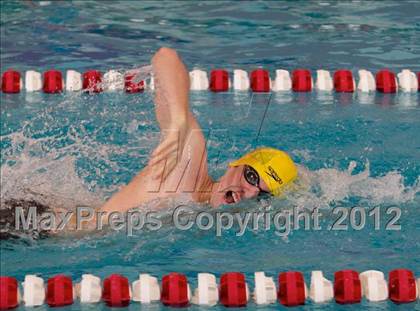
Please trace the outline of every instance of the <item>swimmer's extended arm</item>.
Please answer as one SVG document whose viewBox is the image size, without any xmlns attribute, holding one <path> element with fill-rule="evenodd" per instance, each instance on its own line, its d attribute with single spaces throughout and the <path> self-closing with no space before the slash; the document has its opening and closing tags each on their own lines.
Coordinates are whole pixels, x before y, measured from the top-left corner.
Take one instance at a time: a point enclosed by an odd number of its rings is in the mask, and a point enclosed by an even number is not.
<svg viewBox="0 0 420 311">
<path fill-rule="evenodd" d="M 189 108 L 189 75 L 183 63 L 175 51 L 167 48 L 162 48 L 153 56 L 152 63 L 154 72 L 156 116 L 162 132 L 161 142 L 154 152 L 148 164 L 129 184 L 125 186 L 102 206 L 101 211 L 126 211 L 150 200 L 168 195 L 165 191 L 172 193 L 182 179 L 189 181 L 190 188 L 195 188 L 190 184 L 195 184 L 197 180 L 197 175 L 200 171 L 202 176 L 207 176 L 207 161 L 205 141 L 202 131 Z M 184 163 L 186 167 L 182 167 L 176 172 L 172 181 L 161 187 L 161 181 L 167 181 L 167 176 L 176 169 L 178 163 Z M 204 177 L 201 177 L 198 182 L 200 186 Z M 154 191 L 147 190 L 154 189 Z"/>
<path fill-rule="evenodd" d="M 169 48 L 160 48 L 155 54 L 152 59 L 152 64 L 155 82 L 155 95 L 156 115 L 160 126 L 162 130 L 168 129 L 177 128 L 186 124 L 188 120 L 189 108 L 189 89 L 190 83 L 188 71 L 176 51 Z"/>
<path fill-rule="evenodd" d="M 188 71 L 176 51 L 168 48 L 161 48 L 154 56 L 152 61 L 155 83 L 155 94 L 156 116 L 162 132 L 162 139 L 160 144 L 154 151 L 148 165 L 154 168 L 156 178 L 161 177 L 165 179 L 177 164 L 181 156 L 184 146 L 186 138 L 192 126 L 196 122 L 189 109 L 189 90 L 190 84 Z"/>
</svg>

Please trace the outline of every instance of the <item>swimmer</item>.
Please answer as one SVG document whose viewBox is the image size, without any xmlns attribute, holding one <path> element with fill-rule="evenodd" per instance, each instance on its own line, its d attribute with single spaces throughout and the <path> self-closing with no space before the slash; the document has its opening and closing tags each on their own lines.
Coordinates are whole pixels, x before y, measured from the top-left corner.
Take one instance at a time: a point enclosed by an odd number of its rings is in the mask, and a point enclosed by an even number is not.
<svg viewBox="0 0 420 311">
<path fill-rule="evenodd" d="M 104 212 L 110 212 L 115 211 L 124 212 L 156 199 L 174 197 L 187 193 L 192 201 L 199 203 L 209 204 L 213 207 L 218 207 L 225 204 L 234 204 L 246 199 L 255 197 L 262 193 L 269 193 L 276 196 L 281 194 L 286 186 L 297 178 L 297 169 L 293 161 L 287 153 L 273 148 L 259 148 L 230 163 L 225 174 L 217 181 L 212 180 L 208 173 L 206 144 L 204 136 L 197 121 L 189 107 L 189 94 L 190 84 L 188 71 L 179 56 L 174 50 L 167 48 L 162 48 L 152 57 L 152 64 L 155 82 L 155 112 L 161 131 L 161 142 L 153 152 L 147 165 L 132 181 L 109 199 L 100 209 Z"/>
<path fill-rule="evenodd" d="M 208 173 L 206 142 L 201 129 L 189 106 L 189 97 L 190 83 L 187 69 L 175 51 L 168 48 L 161 48 L 151 59 L 155 82 L 155 112 L 161 131 L 161 142 L 153 152 L 146 167 L 127 185 L 123 187 L 102 206 L 94 210 L 101 212 L 103 216 L 115 211 L 124 212 L 158 199 L 183 197 L 187 194 L 189 201 L 210 205 L 215 208 L 223 205 L 232 204 L 255 197 L 262 193 L 266 193 L 276 196 L 283 194 L 286 186 L 297 178 L 297 167 L 286 152 L 272 148 L 259 148 L 230 163 L 224 175 L 217 181 L 212 180 Z M 37 207 L 37 213 L 52 211 L 59 217 L 69 210 L 34 200 L 25 200 L 11 199 L 1 204 L 7 207 L 0 210 L 1 218 L 5 221 L 0 222 L 0 239 L 20 236 L 12 228 L 15 222 L 15 210 L 18 205 L 26 211 L 33 206 Z M 76 220 L 73 216 L 67 229 L 71 232 L 76 225 Z M 96 217 L 82 229 L 94 229 Z M 28 232 L 32 236 L 42 237 L 47 232 Z"/>
</svg>

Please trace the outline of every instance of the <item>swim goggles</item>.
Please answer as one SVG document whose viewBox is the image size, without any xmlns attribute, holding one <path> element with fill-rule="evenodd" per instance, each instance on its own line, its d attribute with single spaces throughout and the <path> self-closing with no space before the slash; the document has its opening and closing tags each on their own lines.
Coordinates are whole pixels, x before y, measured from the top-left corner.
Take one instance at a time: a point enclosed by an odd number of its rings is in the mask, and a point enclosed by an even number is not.
<svg viewBox="0 0 420 311">
<path fill-rule="evenodd" d="M 244 165 L 244 167 L 243 174 L 245 179 L 249 184 L 258 188 L 260 192 L 260 194 L 268 194 L 270 193 L 260 188 L 259 183 L 260 183 L 260 179 L 259 175 L 255 169 L 250 166 L 246 165 Z"/>
</svg>

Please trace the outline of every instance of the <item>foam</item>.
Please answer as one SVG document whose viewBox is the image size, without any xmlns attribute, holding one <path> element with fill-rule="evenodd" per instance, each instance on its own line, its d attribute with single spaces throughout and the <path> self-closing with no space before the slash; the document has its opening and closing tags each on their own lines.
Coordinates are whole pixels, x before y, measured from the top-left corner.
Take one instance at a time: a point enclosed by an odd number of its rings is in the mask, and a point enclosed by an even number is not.
<svg viewBox="0 0 420 311">
<path fill-rule="evenodd" d="M 56 208 L 73 209 L 78 206 L 88 206 L 97 207 L 101 205 L 103 201 L 100 195 L 95 194 L 88 189 L 76 172 L 75 165 L 75 158 L 72 156 L 65 156 L 58 159 L 29 157 L 23 153 L 14 166 L 6 164 L 1 166 L 2 185 L 1 190 L 1 200 L 13 199 L 34 200 L 48 206 Z"/>
<path fill-rule="evenodd" d="M 357 198 L 360 203 L 372 206 L 383 204 L 399 204 L 408 202 L 414 200 L 416 195 L 420 192 L 420 176 L 413 185 L 405 185 L 404 181 L 404 177 L 399 171 L 390 171 L 381 176 L 371 176 L 369 162 L 367 161 L 363 170 L 358 173 L 354 173 L 357 163 L 350 160 L 347 170 L 341 170 L 334 168 L 323 168 L 315 171 L 311 171 L 304 167 L 299 167 L 300 178 L 299 187 L 297 193 L 290 193 L 288 200 L 293 203 L 306 208 L 316 208 L 314 207 L 326 208 L 338 203 L 346 203 L 352 198 Z"/>
<path fill-rule="evenodd" d="M 151 77 L 153 73 L 153 69 L 151 65 L 146 65 L 144 66 L 132 69 L 126 72 L 127 75 L 134 75 L 132 79 L 132 82 L 136 84 L 140 82 L 141 81 L 145 81 L 151 78 Z"/>
</svg>

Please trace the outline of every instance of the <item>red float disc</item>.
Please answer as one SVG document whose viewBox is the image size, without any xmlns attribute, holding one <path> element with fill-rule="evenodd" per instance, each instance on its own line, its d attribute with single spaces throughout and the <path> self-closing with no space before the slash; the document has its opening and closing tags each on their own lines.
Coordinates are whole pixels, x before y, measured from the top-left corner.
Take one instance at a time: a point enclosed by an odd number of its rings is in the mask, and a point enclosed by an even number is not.
<svg viewBox="0 0 420 311">
<path fill-rule="evenodd" d="M 102 80 L 102 73 L 98 71 L 94 70 L 86 71 L 83 75 L 83 87 L 82 85 L 83 90 L 96 93 L 102 92 L 103 90 L 101 86 Z"/>
<path fill-rule="evenodd" d="M 188 284 L 186 276 L 183 274 L 173 272 L 167 275 L 162 278 L 162 283 L 161 302 L 165 305 L 176 307 L 181 307 L 189 305 L 188 292 Z"/>
<path fill-rule="evenodd" d="M 133 81 L 134 75 L 135 74 L 127 74 L 129 75 L 125 75 L 124 80 L 125 91 L 128 93 L 134 93 L 143 92 L 144 90 L 144 86 L 145 84 L 143 80 L 136 83 Z"/>
<path fill-rule="evenodd" d="M 303 305 L 305 302 L 305 285 L 303 275 L 301 272 L 290 271 L 288 272 L 284 272 L 279 274 L 278 279 L 279 286 L 278 295 L 278 299 L 280 303 L 286 306 L 292 306 Z"/>
<path fill-rule="evenodd" d="M 390 71 L 385 69 L 380 71 L 376 74 L 376 82 L 377 90 L 384 93 L 395 93 L 397 88 L 396 83 L 395 75 L 394 73 Z"/>
<path fill-rule="evenodd" d="M 113 274 L 104 280 L 102 298 L 107 305 L 111 307 L 123 307 L 128 306 L 130 302 L 130 298 L 129 283 L 127 278 L 121 275 L 117 274 Z"/>
<path fill-rule="evenodd" d="M 334 73 L 334 87 L 337 93 L 338 92 L 354 92 L 354 86 L 352 72 L 349 70 L 339 70 Z"/>
<path fill-rule="evenodd" d="M 63 88 L 63 81 L 62 74 L 60 71 L 54 70 L 50 70 L 45 72 L 44 71 L 43 91 L 46 93 L 57 93 L 62 92 Z"/>
<path fill-rule="evenodd" d="M 211 71 L 210 78 L 210 90 L 214 92 L 223 92 L 228 91 L 229 87 L 229 75 L 227 71 L 222 69 L 216 69 Z"/>
<path fill-rule="evenodd" d="M 292 87 L 293 91 L 298 92 L 310 92 L 312 89 L 312 83 L 311 74 L 309 70 L 303 69 L 297 69 L 292 72 Z"/>
<path fill-rule="evenodd" d="M 11 277 L 4 276 L 0 276 L 0 310 L 3 310 L 15 308 L 18 306 L 18 284 L 16 279 Z"/>
<path fill-rule="evenodd" d="M 257 69 L 253 71 L 252 70 L 250 80 L 251 78 L 251 88 L 253 92 L 269 92 L 270 90 L 270 80 L 269 73 L 267 70 L 261 69 Z"/>
<path fill-rule="evenodd" d="M 242 273 L 236 272 L 229 272 L 222 275 L 220 281 L 219 294 L 220 292 L 220 301 L 224 306 L 229 307 L 241 307 L 247 305 L 246 286 L 245 277 Z"/>
<path fill-rule="evenodd" d="M 19 93 L 21 88 L 21 77 L 19 72 L 13 70 L 9 70 L 5 72 L 4 71 L 2 78 L 2 91 L 5 93 Z"/>
<path fill-rule="evenodd" d="M 390 271 L 389 276 L 389 296 L 392 301 L 396 303 L 405 303 L 414 302 L 416 299 L 416 281 L 413 272 L 409 270 L 405 269 L 398 269 Z"/>
<path fill-rule="evenodd" d="M 335 272 L 334 277 L 334 295 L 336 303 L 345 304 L 359 303 L 361 300 L 361 284 L 358 272 L 351 270 L 343 270 Z"/>
<path fill-rule="evenodd" d="M 63 275 L 57 275 L 47 280 L 47 304 L 52 307 L 62 306 L 69 305 L 73 303 L 73 289 L 72 280 L 70 277 Z"/>
</svg>

